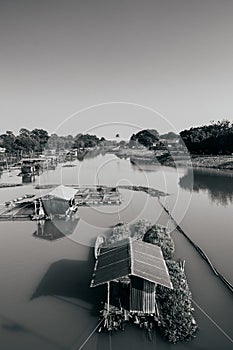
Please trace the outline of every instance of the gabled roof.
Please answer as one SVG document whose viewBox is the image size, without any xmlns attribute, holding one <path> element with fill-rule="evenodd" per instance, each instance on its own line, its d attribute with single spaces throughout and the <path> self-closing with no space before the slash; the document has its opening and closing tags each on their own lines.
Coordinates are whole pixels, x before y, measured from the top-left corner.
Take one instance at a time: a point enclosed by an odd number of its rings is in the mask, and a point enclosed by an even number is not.
<svg viewBox="0 0 233 350">
<path fill-rule="evenodd" d="M 46 194 L 46 195 L 66 200 L 69 200 L 74 197 L 74 196 L 77 192 L 77 190 L 67 186 L 61 185 L 59 185 L 54 189 Z"/>
<path fill-rule="evenodd" d="M 122 277 L 130 275 L 139 277 L 143 279 L 154 283 L 159 284 L 171 289 L 173 288 L 165 261 L 160 247 L 152 244 L 136 240 L 132 240 L 130 237 L 110 245 L 101 249 L 97 259 L 91 283 L 91 287 L 94 287 Z"/>
</svg>

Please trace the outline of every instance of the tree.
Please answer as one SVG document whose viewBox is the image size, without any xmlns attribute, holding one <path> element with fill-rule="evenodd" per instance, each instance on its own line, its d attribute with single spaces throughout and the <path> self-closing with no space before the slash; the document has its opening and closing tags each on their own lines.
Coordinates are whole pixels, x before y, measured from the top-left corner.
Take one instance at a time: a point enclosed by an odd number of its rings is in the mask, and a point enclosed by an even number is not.
<svg viewBox="0 0 233 350">
<path fill-rule="evenodd" d="M 233 154 L 233 125 L 227 120 L 223 120 L 216 123 L 212 121 L 210 125 L 205 125 L 200 127 L 192 128 L 182 131 L 180 135 L 189 151 L 194 154 L 216 154 L 214 155 L 223 154 Z"/>
<path fill-rule="evenodd" d="M 168 132 L 168 133 L 160 135 L 160 138 L 163 139 L 171 140 L 175 139 L 179 139 L 180 137 L 179 135 L 173 132 Z"/>
<path fill-rule="evenodd" d="M 100 142 L 101 140 L 95 135 L 83 134 L 79 134 L 75 137 L 74 148 L 82 148 L 93 147 L 97 146 Z"/>
<path fill-rule="evenodd" d="M 153 225 L 146 233 L 144 236 L 143 240 L 148 243 L 151 243 L 157 245 L 162 249 L 163 255 L 165 259 L 170 259 L 173 257 L 175 249 L 174 243 L 171 237 L 166 228 L 158 225 Z"/>
<path fill-rule="evenodd" d="M 130 139 L 130 143 L 133 142 L 137 141 L 139 143 L 148 148 L 152 146 L 153 144 L 159 140 L 159 134 L 157 130 L 153 129 L 147 129 L 139 131 L 136 135 L 134 134 L 132 135 Z"/>
<path fill-rule="evenodd" d="M 13 132 L 8 130 L 5 134 L 0 135 L 1 143 L 1 147 L 5 148 L 6 149 L 6 153 L 10 153 L 11 154 L 15 152 L 14 145 L 16 136 L 15 138 L 15 136 Z"/>
<path fill-rule="evenodd" d="M 32 138 L 33 138 L 37 141 L 39 145 L 39 150 L 37 151 L 41 152 L 43 151 L 49 139 L 49 136 L 47 131 L 42 129 L 33 129 L 31 133 Z"/>
</svg>

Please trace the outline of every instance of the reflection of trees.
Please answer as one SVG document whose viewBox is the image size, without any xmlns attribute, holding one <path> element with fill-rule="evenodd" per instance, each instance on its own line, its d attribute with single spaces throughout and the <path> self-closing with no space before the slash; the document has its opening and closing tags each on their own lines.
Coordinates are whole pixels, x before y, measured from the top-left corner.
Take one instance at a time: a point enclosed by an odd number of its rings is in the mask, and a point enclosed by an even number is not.
<svg viewBox="0 0 233 350">
<path fill-rule="evenodd" d="M 180 180 L 180 185 L 183 189 L 197 192 L 205 190 L 207 191 L 212 201 L 218 204 L 227 205 L 233 202 L 233 173 L 226 171 L 220 171 L 208 169 L 193 169 L 193 184 L 192 181 L 191 170 L 188 170 L 187 174 L 183 176 Z"/>
<path fill-rule="evenodd" d="M 79 150 L 78 149 L 77 158 L 79 161 L 83 161 L 85 159 L 91 159 L 96 157 L 100 154 L 105 154 L 104 152 L 104 148 L 98 147 L 99 148 L 94 148 L 90 150 L 88 149 L 84 149 L 83 151 Z"/>
<path fill-rule="evenodd" d="M 130 162 L 134 170 L 135 169 L 136 169 L 140 171 L 153 172 L 157 171 L 161 168 L 159 168 L 160 164 L 155 157 L 154 159 L 148 158 L 139 158 L 131 156 L 130 158 Z"/>
</svg>

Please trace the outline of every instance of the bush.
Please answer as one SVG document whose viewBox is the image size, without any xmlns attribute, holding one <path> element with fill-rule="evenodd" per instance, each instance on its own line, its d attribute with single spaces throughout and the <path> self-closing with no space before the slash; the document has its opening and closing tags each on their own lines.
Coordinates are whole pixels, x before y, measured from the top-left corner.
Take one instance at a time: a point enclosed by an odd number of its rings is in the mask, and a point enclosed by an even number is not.
<svg viewBox="0 0 233 350">
<path fill-rule="evenodd" d="M 160 247 L 163 253 L 164 259 L 170 259 L 173 257 L 175 249 L 174 243 L 171 237 L 166 228 L 158 225 L 153 225 L 146 233 L 144 236 L 143 241 L 157 245 Z"/>
<path fill-rule="evenodd" d="M 114 227 L 110 235 L 110 236 L 107 241 L 107 244 L 111 244 L 117 241 L 119 241 L 123 239 L 127 238 L 131 236 L 131 233 L 129 225 L 130 224 L 124 223 L 120 224 L 119 224 Z"/>
<path fill-rule="evenodd" d="M 166 261 L 170 276 L 173 286 L 173 290 L 167 288 L 160 285 L 157 286 L 157 295 L 160 312 L 161 330 L 162 332 L 170 342 L 177 343 L 175 342 L 186 340 L 190 340 L 194 337 L 198 327 L 194 319 L 193 315 L 192 298 L 184 272 L 178 263 L 174 261 Z"/>
<path fill-rule="evenodd" d="M 134 226 L 134 233 L 132 233 L 132 237 L 136 238 L 137 239 L 143 239 L 143 238 L 145 234 L 152 225 L 151 222 L 144 219 L 140 219 Z"/>
</svg>

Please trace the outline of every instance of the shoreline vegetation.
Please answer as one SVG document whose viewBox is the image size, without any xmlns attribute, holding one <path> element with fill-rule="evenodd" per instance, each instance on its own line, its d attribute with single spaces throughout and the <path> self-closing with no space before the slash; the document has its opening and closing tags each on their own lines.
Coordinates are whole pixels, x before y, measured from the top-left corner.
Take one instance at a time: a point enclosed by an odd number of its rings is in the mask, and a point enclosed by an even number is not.
<svg viewBox="0 0 233 350">
<path fill-rule="evenodd" d="M 110 153 L 114 153 L 117 157 L 122 158 L 129 158 L 132 164 L 138 165 L 138 166 L 146 164 L 149 165 L 168 166 L 172 167 L 177 166 L 184 167 L 205 168 L 209 168 L 223 170 L 233 170 L 233 155 L 215 155 L 217 156 L 209 155 L 189 155 L 191 156 L 184 155 L 184 156 L 176 154 L 172 155 L 159 153 L 158 154 L 145 148 L 135 148 L 126 147 L 115 150 L 111 150 Z"/>
<path fill-rule="evenodd" d="M 193 315 L 194 311 L 192 303 L 192 297 L 184 270 L 184 262 L 174 260 L 175 245 L 169 233 L 165 227 L 158 225 L 152 225 L 148 220 L 140 220 L 131 227 L 128 223 L 120 223 L 115 225 L 106 241 L 106 245 L 131 237 L 131 238 L 145 241 L 145 242 L 157 245 L 161 248 L 169 273 L 173 286 L 172 290 L 159 285 L 156 288 L 156 300 L 159 310 L 159 317 L 158 328 L 163 336 L 170 342 L 175 344 L 180 341 L 190 341 L 195 337 L 198 327 L 197 323 Z M 141 324 L 139 319 L 138 325 Z"/>
<path fill-rule="evenodd" d="M 198 127 L 192 127 L 188 130 L 183 130 L 178 134 L 171 132 L 162 135 L 155 129 L 144 129 L 135 134 L 132 134 L 129 140 L 120 140 L 118 132 L 113 140 L 108 140 L 103 137 L 100 138 L 95 135 L 77 133 L 76 137 L 72 135 L 62 136 L 55 134 L 49 135 L 47 131 L 42 129 L 35 129 L 31 131 L 24 128 L 20 129 L 16 136 L 12 131 L 7 131 L 0 135 L 0 172 L 9 167 L 9 165 L 18 166 L 21 159 L 26 158 L 40 157 L 42 155 L 55 155 L 64 154 L 63 160 L 65 161 L 78 159 L 80 161 L 91 156 L 95 156 L 100 153 L 112 153 L 121 158 L 130 158 L 131 163 L 140 167 L 140 165 L 153 165 L 189 167 L 195 167 L 230 170 L 233 170 L 233 123 L 227 120 L 223 120 Z M 64 166 L 74 166 L 72 164 Z"/>
</svg>

